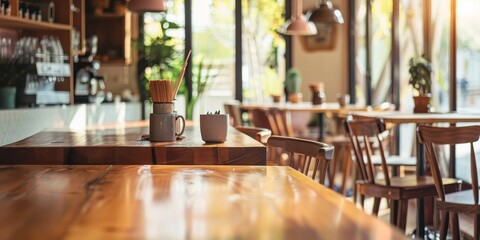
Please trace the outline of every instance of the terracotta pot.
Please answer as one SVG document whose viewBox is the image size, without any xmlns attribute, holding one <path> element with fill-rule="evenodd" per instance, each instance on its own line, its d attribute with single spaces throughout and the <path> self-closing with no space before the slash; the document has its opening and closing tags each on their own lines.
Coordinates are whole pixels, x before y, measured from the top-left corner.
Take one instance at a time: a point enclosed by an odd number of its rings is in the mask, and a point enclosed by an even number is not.
<svg viewBox="0 0 480 240">
<path fill-rule="evenodd" d="M 279 95 L 272 95 L 273 102 L 277 103 L 280 102 L 281 98 L 281 96 Z"/>
<path fill-rule="evenodd" d="M 298 103 L 302 101 L 303 94 L 301 93 L 290 93 L 288 96 L 290 102 L 293 103 Z"/>
<path fill-rule="evenodd" d="M 414 113 L 427 113 L 429 112 L 430 104 L 430 96 L 415 96 L 417 97 L 413 97 L 415 106 L 414 107 Z"/>
</svg>

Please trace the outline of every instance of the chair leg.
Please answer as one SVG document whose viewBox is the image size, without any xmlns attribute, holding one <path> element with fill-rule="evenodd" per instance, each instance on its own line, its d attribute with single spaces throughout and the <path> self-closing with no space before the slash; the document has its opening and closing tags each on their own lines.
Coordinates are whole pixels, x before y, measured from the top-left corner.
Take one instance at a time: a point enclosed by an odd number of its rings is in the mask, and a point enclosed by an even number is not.
<svg viewBox="0 0 480 240">
<path fill-rule="evenodd" d="M 397 226 L 398 214 L 398 204 L 399 206 L 398 200 L 391 200 L 390 209 L 390 224 Z"/>
<path fill-rule="evenodd" d="M 392 176 L 397 177 L 395 176 L 399 176 L 399 167 L 397 164 L 396 166 L 392 166 Z"/>
<path fill-rule="evenodd" d="M 350 174 L 350 161 L 349 153 L 350 149 L 347 147 L 346 146 L 344 150 L 343 162 L 343 173 L 341 187 L 341 191 L 342 195 L 346 195 L 346 182 Z"/>
<path fill-rule="evenodd" d="M 448 232 L 449 218 L 449 212 L 447 211 L 441 211 L 440 229 L 440 240 L 446 240 L 447 232 Z"/>
<path fill-rule="evenodd" d="M 379 208 L 381 200 L 381 198 L 374 198 L 374 202 L 373 206 L 372 213 L 374 216 L 378 216 Z"/>
<path fill-rule="evenodd" d="M 334 183 L 336 172 L 337 165 L 339 160 L 340 160 L 339 154 L 337 155 L 335 155 L 332 163 L 330 163 L 330 166 L 328 170 L 329 174 L 329 188 L 334 189 Z M 335 152 L 338 153 L 338 152 L 339 151 Z"/>
<path fill-rule="evenodd" d="M 366 209 L 364 208 L 365 196 L 364 195 L 360 194 L 360 202 L 362 209 Z"/>
<path fill-rule="evenodd" d="M 476 215 L 474 215 L 474 239 L 476 240 L 480 240 L 480 215 L 478 214 Z"/>
<path fill-rule="evenodd" d="M 460 233 L 459 229 L 458 214 L 455 212 L 450 212 L 450 217 L 452 232 L 452 239 L 455 240 L 460 240 Z"/>
<path fill-rule="evenodd" d="M 408 200 L 404 199 L 403 200 L 399 200 L 397 220 L 397 226 L 405 232 L 406 227 L 406 223 L 408 210 Z"/>
</svg>

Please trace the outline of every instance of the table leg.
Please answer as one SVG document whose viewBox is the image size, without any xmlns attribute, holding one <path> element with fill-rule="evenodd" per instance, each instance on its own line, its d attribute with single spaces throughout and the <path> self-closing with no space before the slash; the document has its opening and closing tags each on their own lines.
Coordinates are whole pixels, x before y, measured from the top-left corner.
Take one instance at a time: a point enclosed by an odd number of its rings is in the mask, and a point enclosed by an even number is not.
<svg viewBox="0 0 480 240">
<path fill-rule="evenodd" d="M 416 237 L 420 239 L 424 239 L 425 235 L 425 216 L 424 211 L 425 207 L 423 198 L 417 198 L 417 212 L 416 233 Z M 424 175 L 424 151 L 423 144 L 421 144 L 416 138 L 417 156 L 417 175 L 420 176 Z"/>
<path fill-rule="evenodd" d="M 318 118 L 319 132 L 318 141 L 322 141 L 324 137 L 324 131 L 323 127 L 324 123 L 324 114 L 322 113 L 318 113 Z"/>
</svg>

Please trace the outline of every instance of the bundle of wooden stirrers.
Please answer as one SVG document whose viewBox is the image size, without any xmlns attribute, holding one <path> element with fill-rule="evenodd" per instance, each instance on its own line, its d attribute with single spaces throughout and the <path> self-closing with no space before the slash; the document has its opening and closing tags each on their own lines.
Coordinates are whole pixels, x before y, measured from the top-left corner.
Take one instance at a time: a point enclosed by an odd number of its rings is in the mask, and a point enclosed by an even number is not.
<svg viewBox="0 0 480 240">
<path fill-rule="evenodd" d="M 149 83 L 150 94 L 153 102 L 158 103 L 169 103 L 176 99 L 177 94 L 186 69 L 191 52 L 191 49 L 187 55 L 180 75 L 179 75 L 174 88 L 172 80 L 150 80 Z"/>
<path fill-rule="evenodd" d="M 153 102 L 160 103 L 165 103 L 172 102 L 174 97 L 174 90 L 173 81 L 169 80 L 152 80 L 150 81 L 149 82 L 150 94 Z"/>
</svg>

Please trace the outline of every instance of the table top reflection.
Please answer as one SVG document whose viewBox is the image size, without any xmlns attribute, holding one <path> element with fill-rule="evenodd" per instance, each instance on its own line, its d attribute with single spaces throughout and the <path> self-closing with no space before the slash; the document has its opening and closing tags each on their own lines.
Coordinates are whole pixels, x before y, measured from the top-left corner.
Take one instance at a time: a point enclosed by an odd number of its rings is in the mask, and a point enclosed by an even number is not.
<svg viewBox="0 0 480 240">
<path fill-rule="evenodd" d="M 0 239 L 203 239 L 406 239 L 401 233 L 387 224 L 362 212 L 346 199 L 288 167 L 260 166 L 118 166 L 105 165 L 89 166 L 15 166 L 0 166 L 0 235 Z"/>
</svg>

